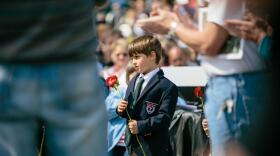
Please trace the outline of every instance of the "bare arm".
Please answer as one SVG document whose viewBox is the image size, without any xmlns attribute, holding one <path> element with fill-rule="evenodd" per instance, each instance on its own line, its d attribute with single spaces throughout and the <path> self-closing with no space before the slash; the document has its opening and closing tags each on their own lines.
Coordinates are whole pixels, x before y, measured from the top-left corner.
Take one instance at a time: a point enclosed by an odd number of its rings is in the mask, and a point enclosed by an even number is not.
<svg viewBox="0 0 280 156">
<path fill-rule="evenodd" d="M 204 55 L 206 55 L 213 56 L 218 54 L 229 35 L 227 31 L 221 26 L 214 23 L 208 22 L 205 27 L 203 32 L 200 32 L 197 30 L 182 24 L 179 20 L 177 16 L 173 13 L 162 10 L 158 12 L 156 16 L 152 17 L 148 20 L 143 20 L 138 22 L 138 25 L 148 32 L 150 32 L 162 34 L 167 34 L 172 28 L 172 23 L 176 22 L 177 24 L 176 28 L 174 30 L 178 38 L 185 42 L 188 45 L 195 50 L 199 52 Z"/>
<path fill-rule="evenodd" d="M 226 40 L 229 35 L 227 31 L 222 27 L 214 23 L 208 22 L 203 32 L 200 32 L 196 30 L 189 28 L 185 27 L 181 24 L 178 24 L 178 25 L 175 30 L 177 37 L 194 49 L 204 55 L 214 56 L 217 55 L 224 44 Z"/>
</svg>

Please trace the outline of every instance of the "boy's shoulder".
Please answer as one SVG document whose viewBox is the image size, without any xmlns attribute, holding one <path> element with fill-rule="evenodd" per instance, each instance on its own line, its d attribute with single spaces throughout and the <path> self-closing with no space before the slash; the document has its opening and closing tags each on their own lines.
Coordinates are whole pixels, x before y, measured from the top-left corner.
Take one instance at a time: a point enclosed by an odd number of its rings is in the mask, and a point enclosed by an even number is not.
<svg viewBox="0 0 280 156">
<path fill-rule="evenodd" d="M 160 83 L 162 87 L 166 88 L 170 88 L 174 87 L 177 88 L 177 86 L 170 80 L 163 75 L 162 76 Z"/>
<path fill-rule="evenodd" d="M 162 69 L 160 69 L 157 74 L 159 76 L 159 80 L 160 80 L 158 84 L 160 88 L 162 88 L 164 90 L 172 88 L 176 88 L 177 90 L 177 86 L 170 80 L 164 76 L 164 73 Z"/>
</svg>

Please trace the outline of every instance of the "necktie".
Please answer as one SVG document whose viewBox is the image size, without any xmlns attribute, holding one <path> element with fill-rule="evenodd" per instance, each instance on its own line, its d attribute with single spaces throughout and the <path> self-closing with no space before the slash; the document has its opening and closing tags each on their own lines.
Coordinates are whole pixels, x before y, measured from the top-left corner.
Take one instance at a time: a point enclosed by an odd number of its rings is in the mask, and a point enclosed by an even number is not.
<svg viewBox="0 0 280 156">
<path fill-rule="evenodd" d="M 138 80 L 136 87 L 133 94 L 134 98 L 132 107 L 133 109 L 139 96 L 141 91 L 142 86 L 144 82 L 144 78 L 142 77 L 141 76 Z M 126 145 L 129 145 L 130 143 L 131 138 L 131 134 L 129 129 L 127 125 L 125 133 L 125 141 Z"/>
<path fill-rule="evenodd" d="M 137 100 L 140 94 L 142 86 L 144 82 L 144 78 L 142 77 L 140 77 L 137 84 L 135 89 L 134 92 L 134 101 L 133 103 L 134 105 Z"/>
</svg>

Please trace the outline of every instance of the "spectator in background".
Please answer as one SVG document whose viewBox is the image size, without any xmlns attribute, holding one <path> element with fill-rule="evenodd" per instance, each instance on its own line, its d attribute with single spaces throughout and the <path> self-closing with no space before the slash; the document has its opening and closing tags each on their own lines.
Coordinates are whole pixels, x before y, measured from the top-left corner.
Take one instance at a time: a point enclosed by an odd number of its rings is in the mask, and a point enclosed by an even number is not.
<svg viewBox="0 0 280 156">
<path fill-rule="evenodd" d="M 110 36 L 111 36 L 112 30 L 111 26 L 105 23 L 99 23 L 97 26 L 97 33 L 99 41 L 99 49 L 100 61 L 103 66 L 112 66 L 112 62 L 110 54 L 111 53 L 110 50 L 111 50 L 110 47 L 112 43 L 112 40 L 109 40 Z"/>
<path fill-rule="evenodd" d="M 106 37 L 105 42 L 106 43 L 98 42 L 100 43 L 97 49 L 96 56 L 98 61 L 99 69 L 98 71 L 100 74 L 104 67 L 111 67 L 113 65 L 110 54 L 111 53 L 110 50 L 111 50 L 110 47 L 114 41 L 118 40 L 118 39 L 122 38 L 122 36 L 119 31 L 113 31 Z"/>
<path fill-rule="evenodd" d="M 171 11 L 173 6 L 173 1 L 167 0 L 155 0 L 152 2 L 151 9 L 152 11 L 156 11 L 157 9 L 168 10 L 166 11 Z"/>
<path fill-rule="evenodd" d="M 168 57 L 169 63 L 171 66 L 186 66 L 187 60 L 186 55 L 179 47 L 175 46 L 171 47 L 171 48 L 168 53 Z"/>
<path fill-rule="evenodd" d="M 117 39 L 111 46 L 111 59 L 113 63 L 113 65 L 112 67 L 106 68 L 102 71 L 102 74 L 105 80 L 108 76 L 115 75 L 119 78 L 119 82 L 121 86 L 126 86 L 126 72 L 125 72 L 127 64 L 128 64 L 129 60 L 128 49 L 127 49 L 128 44 L 126 40 L 124 39 Z"/>
<path fill-rule="evenodd" d="M 245 15 L 245 16 L 243 20 L 234 19 L 230 19 L 225 21 L 225 25 L 226 29 L 230 32 L 231 35 L 250 40 L 258 44 L 258 50 L 264 60 L 269 61 L 270 55 L 271 46 L 271 42 L 272 28 L 271 27 L 266 20 L 261 17 L 256 16 L 249 12 Z"/>
<path fill-rule="evenodd" d="M 85 0 L 87 1 L 74 0 L 46 1 L 31 0 L 29 1 L 0 1 L 0 39 L 1 37 L 0 47 L 0 156 L 13 156 L 17 155 L 28 156 L 33 156 L 38 155 L 36 147 L 38 140 L 38 133 L 40 126 L 39 120 L 45 126 L 46 154 L 53 156 L 88 156 L 95 155 L 102 156 L 107 155 L 107 145 L 106 141 L 107 119 L 103 92 L 98 91 L 102 87 L 101 82 L 98 77 L 94 55 L 97 43 L 97 38 L 95 24 L 92 15 L 92 7 L 96 5 L 100 5 L 106 1 Z"/>
<path fill-rule="evenodd" d="M 125 137 L 126 119 L 122 118 L 120 118 L 116 112 L 117 105 L 122 99 L 125 95 L 126 90 L 127 86 L 122 87 L 120 86 L 116 92 L 116 90 L 112 90 L 109 95 L 106 99 L 105 103 L 107 108 L 107 112 L 109 120 L 108 125 L 108 147 L 109 155 L 112 156 L 124 156 L 126 150 L 125 143 Z M 128 84 L 131 79 L 137 74 L 131 62 L 127 65 L 126 72 L 126 83 Z"/>
<path fill-rule="evenodd" d="M 110 36 L 111 32 L 112 34 L 112 29 L 110 25 L 105 23 L 99 23 L 97 26 L 97 33 L 99 41 L 103 43 L 104 44 L 108 42 L 106 41 Z"/>
<path fill-rule="evenodd" d="M 163 51 L 162 56 L 159 62 L 159 66 L 162 67 L 169 66 L 169 64 L 168 55 L 164 52 Z"/>
<path fill-rule="evenodd" d="M 168 54 L 169 64 L 172 66 L 193 66 L 197 65 L 196 63 L 192 61 L 191 57 L 192 54 L 190 50 L 186 48 L 179 48 L 178 46 L 174 46 L 170 48 Z"/>
<path fill-rule="evenodd" d="M 148 18 L 148 14 L 145 12 L 148 10 L 145 10 L 145 0 L 133 0 L 133 8 L 135 9 L 136 15 L 135 13 L 136 17 L 135 15 L 135 21 L 139 19 L 143 19 Z M 133 29 L 134 34 L 136 37 L 144 35 L 146 33 L 141 29 L 143 28 L 141 28 L 136 25 L 135 26 L 134 24 Z"/>
</svg>

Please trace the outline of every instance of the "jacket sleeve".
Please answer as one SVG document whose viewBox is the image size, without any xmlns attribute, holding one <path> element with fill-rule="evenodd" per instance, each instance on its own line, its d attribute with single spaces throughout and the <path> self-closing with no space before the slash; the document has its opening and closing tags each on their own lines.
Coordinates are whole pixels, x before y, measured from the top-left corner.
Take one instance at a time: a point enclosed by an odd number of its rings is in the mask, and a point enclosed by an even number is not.
<svg viewBox="0 0 280 156">
<path fill-rule="evenodd" d="M 137 121 L 137 125 L 139 134 L 145 134 L 160 130 L 160 129 L 167 128 L 168 128 L 172 119 L 176 106 L 178 95 L 178 90 L 176 86 L 172 84 L 169 87 L 163 94 L 161 101 L 161 103 L 158 114 L 145 120 L 141 120 Z"/>
</svg>

